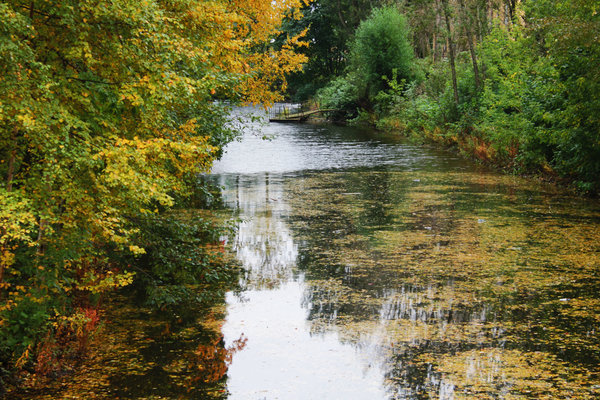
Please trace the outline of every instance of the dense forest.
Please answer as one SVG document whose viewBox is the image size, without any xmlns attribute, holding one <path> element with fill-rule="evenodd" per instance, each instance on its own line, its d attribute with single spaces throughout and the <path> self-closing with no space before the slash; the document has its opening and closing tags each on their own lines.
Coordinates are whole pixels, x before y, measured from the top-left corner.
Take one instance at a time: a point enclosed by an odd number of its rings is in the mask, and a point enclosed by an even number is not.
<svg viewBox="0 0 600 400">
<path fill-rule="evenodd" d="M 290 79 L 290 92 L 297 101 L 315 97 L 326 107 L 340 110 L 336 118 L 353 123 L 373 124 L 382 129 L 398 130 L 419 139 L 455 146 L 468 155 L 511 172 L 539 174 L 571 182 L 580 192 L 597 193 L 600 187 L 600 79 L 598 72 L 600 61 L 600 2 L 583 0 L 536 1 L 518 0 L 398 0 L 384 1 L 362 0 L 319 0 L 304 8 L 304 19 L 287 21 L 287 32 L 299 32 L 308 27 L 307 38 L 311 44 L 305 51 L 310 60 L 303 70 Z"/>
</svg>

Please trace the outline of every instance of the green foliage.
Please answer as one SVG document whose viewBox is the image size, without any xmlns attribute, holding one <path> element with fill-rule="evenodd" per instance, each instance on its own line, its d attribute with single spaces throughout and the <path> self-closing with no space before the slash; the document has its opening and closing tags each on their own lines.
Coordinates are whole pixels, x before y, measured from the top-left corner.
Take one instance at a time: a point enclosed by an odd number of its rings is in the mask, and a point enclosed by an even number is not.
<svg viewBox="0 0 600 400">
<path fill-rule="evenodd" d="M 600 77 L 596 71 L 600 61 L 600 39 L 596 33 L 600 30 L 599 0 L 585 1 L 581 0 L 569 1 L 560 0 L 556 2 L 542 1 L 527 5 L 527 11 L 535 23 L 533 33 L 542 40 L 540 46 L 557 70 L 557 74 L 552 83 L 563 88 L 564 102 L 558 110 L 547 110 L 557 115 L 553 125 L 557 131 L 553 138 L 557 148 L 552 161 L 555 167 L 564 175 L 576 180 L 579 187 L 584 191 L 600 192 L 600 111 Z"/>
<path fill-rule="evenodd" d="M 237 135 L 227 120 L 228 103 L 271 102 L 280 98 L 286 74 L 298 70 L 305 57 L 296 52 L 301 34 L 288 36 L 279 50 L 265 45 L 280 34 L 279 25 L 290 9 L 306 3 L 292 0 L 284 3 L 212 0 L 147 1 L 121 0 L 55 0 L 26 2 L 9 0 L 0 3 L 0 242 L 0 350 L 3 364 L 14 368 L 36 360 L 44 331 L 55 335 L 60 318 L 81 318 L 76 309 L 93 305 L 106 293 L 130 284 L 136 275 L 120 262 L 146 254 L 143 233 L 140 222 L 156 219 L 175 204 L 175 199 L 193 193 L 190 184 L 198 174 L 209 171 L 213 161 L 220 156 L 222 147 Z M 190 275 L 167 279 L 167 275 L 178 277 L 188 266 L 179 255 L 172 263 L 181 263 L 161 275 L 156 266 L 155 275 L 170 285 L 186 284 Z M 205 253 L 195 256 L 207 277 L 215 263 L 208 262 Z M 194 228 L 179 227 L 180 234 L 196 235 Z M 211 239 L 201 235 L 197 241 Z M 165 234 L 175 234 L 165 228 Z"/>
<path fill-rule="evenodd" d="M 375 104 L 376 110 L 380 115 L 389 112 L 391 107 L 400 103 L 403 102 L 406 86 L 406 80 L 404 79 L 399 81 L 397 75 L 397 70 L 393 69 L 391 78 L 383 77 L 388 89 L 384 91 L 381 91 L 375 96 L 373 100 Z"/>
<path fill-rule="evenodd" d="M 304 80 L 307 95 L 319 87 L 323 79 L 330 83 L 317 94 L 323 105 L 344 110 L 335 117 L 348 120 L 373 121 L 381 129 L 397 129 L 416 136 L 458 146 L 463 151 L 485 162 L 516 172 L 540 172 L 566 178 L 583 192 L 600 193 L 600 75 L 596 72 L 600 61 L 600 1 L 543 0 L 532 2 L 472 0 L 434 2 L 419 0 L 407 2 L 380 2 L 367 17 L 337 19 L 346 2 L 319 1 L 305 9 L 306 17 L 297 21 L 301 27 L 310 27 L 308 35 L 315 44 L 309 66 L 337 66 L 326 73 L 317 73 L 309 69 L 299 78 Z M 456 98 L 452 81 L 450 43 L 455 46 Z M 348 47 L 338 46 L 341 31 L 350 39 L 352 23 L 356 29 Z M 400 90 L 394 85 L 405 80 L 406 86 Z M 371 10 L 369 5 L 363 4 L 363 10 Z M 414 52 L 422 59 L 414 61 Z M 352 11 L 345 15 L 360 15 Z M 294 86 L 301 89 L 302 81 Z"/>
<path fill-rule="evenodd" d="M 44 333 L 48 326 L 48 320 L 51 315 L 50 306 L 55 305 L 49 298 L 41 298 L 31 295 L 16 304 L 16 306 L 5 312 L 2 316 L 6 321 L 15 321 L 0 332 L 0 345 L 3 350 L 9 349 L 13 349 L 21 354 L 36 344 L 38 337 Z"/>
<path fill-rule="evenodd" d="M 400 129 L 425 138 L 456 144 L 465 152 L 483 161 L 517 172 L 534 172 L 553 173 L 569 179 L 583 192 L 595 193 L 600 190 L 600 83 L 596 68 L 600 61 L 600 42 L 595 34 L 600 28 L 599 3 L 595 1 L 526 2 L 523 7 L 510 5 L 511 21 L 489 21 L 489 28 L 475 27 L 483 36 L 475 50 L 483 83 L 480 90 L 476 86 L 472 59 L 465 42 L 461 48 L 461 34 L 466 36 L 466 30 L 460 25 L 473 18 L 481 20 L 469 1 L 464 0 L 465 9 L 451 6 L 454 33 L 461 51 L 456 56 L 459 103 L 454 102 L 450 69 L 445 58 L 426 66 L 426 79 L 412 90 L 395 97 L 389 89 L 375 98 L 375 110 L 384 110 L 377 126 L 388 129 Z M 419 8 L 414 5 L 410 12 L 418 12 Z M 424 30 L 415 36 L 427 34 Z"/>
<path fill-rule="evenodd" d="M 367 20 L 362 22 L 355 33 L 355 38 L 351 46 L 350 55 L 350 68 L 356 75 L 360 96 L 364 98 L 374 98 L 380 91 L 390 87 L 389 81 L 393 75 L 398 80 L 404 80 L 409 81 L 413 79 L 414 75 L 413 71 L 414 53 L 409 41 L 409 28 L 405 16 L 399 12 L 397 8 L 389 6 L 374 10 Z"/>
<path fill-rule="evenodd" d="M 138 277 L 135 285 L 143 295 L 147 303 L 160 308 L 191 300 L 201 301 L 209 292 L 204 290 L 206 286 L 232 282 L 238 272 L 224 261 L 224 246 L 221 237 L 229 232 L 214 222 L 191 211 L 184 211 L 158 217 L 149 217 L 139 222 L 140 233 L 139 242 L 146 250 L 145 254 L 131 261 L 136 269 Z"/>
<path fill-rule="evenodd" d="M 530 140 L 536 136 L 535 106 L 539 104 L 536 100 L 537 94 L 532 91 L 540 81 L 540 68 L 536 70 L 535 57 L 520 30 L 516 29 L 512 32 L 499 28 L 495 28 L 481 45 L 481 56 L 486 66 L 486 85 L 480 99 L 480 118 L 473 122 L 478 133 L 483 139 L 489 142 L 496 153 L 497 159 L 516 168 L 535 167 L 535 155 L 527 152 L 527 160 L 524 150 L 530 147 Z"/>
<path fill-rule="evenodd" d="M 286 34 L 296 34 L 307 28 L 306 39 L 311 43 L 310 47 L 302 49 L 309 59 L 302 71 L 291 76 L 288 94 L 299 100 L 304 100 L 316 94 L 319 89 L 325 87 L 329 82 L 344 74 L 348 61 L 349 45 L 356 29 L 362 20 L 368 17 L 372 8 L 381 2 L 370 0 L 315 0 L 301 9 L 303 15 L 301 19 L 288 18 L 285 22 L 283 29 Z"/>
<path fill-rule="evenodd" d="M 441 109 L 439 104 L 426 95 L 421 93 L 422 87 L 413 83 L 406 88 L 400 95 L 392 96 L 389 109 L 383 112 L 382 115 L 376 123 L 378 129 L 393 131 L 399 131 L 407 133 L 414 132 L 422 132 L 423 129 L 428 130 L 433 130 L 442 118 L 440 113 Z"/>
<path fill-rule="evenodd" d="M 358 100 L 358 89 L 355 78 L 351 73 L 334 79 L 324 88 L 318 91 L 316 97 L 321 107 L 340 110 L 331 116 L 335 120 L 346 120 L 356 117 L 357 110 L 359 105 Z"/>
<path fill-rule="evenodd" d="M 355 38 L 351 45 L 348 65 L 345 74 L 330 81 L 328 85 L 317 93 L 317 99 L 325 108 L 334 108 L 340 110 L 333 118 L 347 120 L 370 120 L 374 103 L 386 101 L 378 106 L 379 112 L 390 105 L 389 102 L 401 92 L 398 86 L 415 79 L 418 75 L 414 60 L 414 55 L 408 40 L 408 28 L 405 17 L 394 7 L 385 7 L 380 9 L 375 9 L 369 17 L 361 23 L 356 32 Z"/>
<path fill-rule="evenodd" d="M 553 25 L 542 25 L 544 28 L 527 31 L 517 28 L 509 32 L 501 28 L 494 29 L 481 46 L 481 53 L 486 66 L 486 87 L 481 99 L 482 115 L 476 126 L 496 150 L 500 160 L 512 156 L 519 170 L 537 169 L 550 166 L 564 176 L 576 180 L 583 191 L 594 191 L 598 189 L 598 174 L 600 170 L 600 149 L 598 142 L 600 128 L 596 111 L 600 95 L 597 77 L 589 74 L 591 64 L 599 50 L 600 43 L 591 40 L 581 47 L 574 39 L 567 51 L 562 51 L 566 38 L 586 34 L 580 31 L 585 25 L 575 24 L 575 32 L 565 33 L 568 15 L 577 20 L 577 13 L 570 14 L 575 8 L 558 17 L 542 13 L 540 21 L 553 21 Z M 530 34 L 543 35 L 548 39 L 555 36 L 557 31 L 563 32 L 560 40 L 545 40 L 541 44 Z M 553 43 L 549 47 L 545 43 Z"/>
</svg>

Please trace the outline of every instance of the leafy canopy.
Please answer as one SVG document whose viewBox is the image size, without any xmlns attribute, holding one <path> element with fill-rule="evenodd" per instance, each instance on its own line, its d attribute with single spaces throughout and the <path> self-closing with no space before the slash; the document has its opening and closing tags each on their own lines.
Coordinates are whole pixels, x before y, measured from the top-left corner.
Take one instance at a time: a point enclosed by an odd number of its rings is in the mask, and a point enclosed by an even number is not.
<svg viewBox="0 0 600 400">
<path fill-rule="evenodd" d="M 237 134 L 227 122 L 227 110 L 222 101 L 268 103 L 279 99 L 286 84 L 285 75 L 300 68 L 306 57 L 295 52 L 301 43 L 302 32 L 286 38 L 282 46 L 275 50 L 269 42 L 280 33 L 279 26 L 291 9 L 306 5 L 304 0 L 269 2 L 253 0 L 50 0 L 26 2 L 9 0 L 0 3 L 0 213 L 0 276 L 2 324 L 0 328 L 0 347 L 18 357 L 25 348 L 31 349 L 50 319 L 70 311 L 74 292 L 91 295 L 130 283 L 133 275 L 115 262 L 118 254 L 143 254 L 145 250 L 137 238 L 139 220 L 172 206 L 174 197 L 189 192 L 187 184 L 197 173 L 208 171 L 220 148 Z"/>
</svg>

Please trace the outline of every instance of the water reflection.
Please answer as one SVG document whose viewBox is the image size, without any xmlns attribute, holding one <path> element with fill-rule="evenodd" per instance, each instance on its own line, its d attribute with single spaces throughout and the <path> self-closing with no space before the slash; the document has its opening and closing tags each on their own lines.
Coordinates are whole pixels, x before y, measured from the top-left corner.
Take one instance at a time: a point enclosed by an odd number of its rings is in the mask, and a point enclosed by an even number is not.
<svg viewBox="0 0 600 400">
<path fill-rule="evenodd" d="M 244 220 L 232 245 L 246 270 L 242 283 L 248 290 L 240 295 L 228 295 L 228 320 L 223 328 L 226 340 L 246 334 L 249 346 L 235 356 L 228 375 L 231 398 L 349 398 L 389 399 L 520 398 L 593 398 L 600 395 L 600 236 L 600 209 L 597 203 L 575 198 L 524 180 L 482 171 L 449 155 L 347 130 L 288 125 L 278 128 L 281 135 L 266 143 L 245 136 L 216 168 L 225 201 Z M 266 161 L 246 164 L 249 158 Z"/>
<path fill-rule="evenodd" d="M 235 356 L 229 371 L 228 388 L 231 399 L 299 399 L 380 399 L 385 397 L 382 381 L 383 371 L 376 365 L 371 364 L 371 356 L 363 351 L 356 351 L 352 345 L 341 343 L 336 332 L 331 331 L 319 336 L 312 335 L 306 322 L 307 312 L 301 304 L 304 288 L 302 280 L 295 282 L 289 282 L 271 291 L 252 290 L 245 293 L 242 300 L 230 294 L 228 298 L 228 318 L 223 330 L 226 337 L 234 337 L 242 332 L 248 337 L 247 348 Z"/>
<path fill-rule="evenodd" d="M 305 399 L 337 398 L 358 399 L 385 398 L 382 383 L 383 372 L 369 361 L 369 357 L 363 352 L 357 352 L 352 345 L 341 343 L 334 331 L 315 337 L 306 321 L 308 312 L 306 303 L 304 275 L 296 269 L 298 247 L 286 222 L 290 209 L 283 192 L 285 179 L 264 174 L 253 174 L 242 176 L 221 176 L 219 183 L 225 187 L 223 195 L 224 203 L 236 209 L 242 219 L 232 246 L 245 269 L 242 284 L 246 290 L 241 294 L 230 293 L 227 298 L 228 308 L 227 320 L 222 330 L 227 342 L 242 335 L 247 339 L 247 347 L 234 357 L 228 373 L 229 399 L 258 399 L 262 398 Z"/>
<path fill-rule="evenodd" d="M 479 398 L 505 392 L 506 396 L 537 398 L 543 395 L 561 398 L 571 392 L 582 398 L 592 396 L 599 390 L 588 379 L 598 383 L 597 357 L 600 353 L 598 336 L 592 326 L 597 327 L 599 254 L 597 205 L 579 200 L 578 210 L 570 210 L 571 199 L 541 197 L 533 202 L 529 191 L 513 190 L 511 196 L 519 198 L 514 207 L 497 195 L 486 201 L 479 199 L 496 188 L 511 184 L 509 178 L 496 176 L 489 191 L 477 175 L 428 172 L 419 185 L 388 203 L 390 225 L 381 227 L 378 221 L 371 226 L 360 216 L 368 211 L 367 204 L 354 201 L 330 201 L 344 198 L 343 193 L 361 190 L 357 180 L 338 174 L 318 174 L 305 179 L 301 186 L 315 189 L 310 196 L 295 191 L 292 204 L 296 214 L 295 230 L 306 241 L 299 253 L 311 253 L 303 267 L 307 272 L 312 307 L 308 317 L 316 331 L 343 330 L 342 341 L 355 342 L 369 333 L 378 332 L 379 347 L 391 398 L 443 398 L 459 393 Z M 335 227 L 339 221 L 355 224 L 343 232 L 371 232 L 370 236 L 350 234 L 329 240 L 331 231 L 311 227 Z M 392 187 L 406 187 L 412 179 L 407 173 L 398 172 L 391 175 Z M 345 266 L 345 275 L 329 274 L 332 265 Z M 570 310 L 565 305 L 573 301 L 572 296 L 579 298 Z M 547 216 L 540 220 L 529 218 L 542 213 Z M 544 377 L 544 383 L 536 383 L 536 376 Z M 585 363 L 590 369 L 580 370 Z M 562 379 L 549 378 L 558 374 Z"/>
<path fill-rule="evenodd" d="M 238 259 L 244 267 L 242 286 L 248 288 L 275 287 L 278 283 L 288 281 L 293 278 L 293 267 L 296 262 L 298 251 L 285 220 L 289 213 L 289 207 L 283 197 L 281 178 L 273 178 L 267 173 L 242 176 L 238 175 L 224 175 L 219 177 L 218 183 L 225 188 L 222 195 L 224 204 L 236 210 L 242 220 L 237 227 L 237 232 L 232 247 Z"/>
</svg>

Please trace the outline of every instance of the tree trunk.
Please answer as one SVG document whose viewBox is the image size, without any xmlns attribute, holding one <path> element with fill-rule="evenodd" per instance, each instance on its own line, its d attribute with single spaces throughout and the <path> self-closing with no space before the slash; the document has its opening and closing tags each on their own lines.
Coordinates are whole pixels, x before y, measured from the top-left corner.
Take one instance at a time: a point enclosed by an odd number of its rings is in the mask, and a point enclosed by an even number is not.
<svg viewBox="0 0 600 400">
<path fill-rule="evenodd" d="M 435 0 L 434 4 L 435 8 L 435 18 L 433 30 L 432 51 L 432 60 L 434 64 L 438 59 L 437 55 L 438 51 L 438 35 L 440 31 L 439 28 L 440 23 L 439 4 L 439 0 Z"/>
<path fill-rule="evenodd" d="M 452 39 L 450 20 L 448 5 L 448 0 L 442 0 L 444 16 L 448 33 L 448 40 L 450 60 L 454 98 L 455 103 L 458 107 L 459 101 L 458 90 L 456 73 L 455 60 L 455 56 L 454 43 Z"/>
<path fill-rule="evenodd" d="M 482 84 L 479 72 L 472 31 L 470 25 L 471 20 L 464 5 L 464 0 L 459 0 L 463 22 L 467 38 L 467 41 L 472 61 L 475 81 L 476 88 L 478 92 L 482 88 Z"/>
<path fill-rule="evenodd" d="M 8 169 L 6 181 L 6 191 L 11 193 L 14 176 L 14 167 L 16 159 L 17 145 L 17 134 L 19 128 L 15 127 L 12 132 L 11 137 L 11 145 L 12 147 L 10 151 L 8 163 Z M 7 256 L 7 253 L 9 253 L 8 246 L 9 246 L 8 242 L 3 242 L 2 246 L 0 246 L 0 283 L 3 283 L 4 272 L 7 266 L 4 261 Z M 0 239 L 5 240 L 3 239 L 8 233 L 6 229 L 3 225 L 0 229 Z"/>
<path fill-rule="evenodd" d="M 433 35 L 432 46 L 432 60 L 435 65 L 436 59 L 437 39 L 437 34 L 435 31 Z"/>
<path fill-rule="evenodd" d="M 337 6 L 338 16 L 341 23 L 344 28 L 344 29 L 348 30 L 347 24 L 346 23 L 343 17 L 342 12 L 342 7 L 340 3 L 340 0 L 337 1 Z"/>
<path fill-rule="evenodd" d="M 44 248 L 43 241 L 47 223 L 46 220 L 40 217 L 39 222 L 39 226 L 38 235 L 36 243 L 37 247 L 36 253 L 36 257 L 41 257 L 44 253 Z"/>
<path fill-rule="evenodd" d="M 509 0 L 507 3 L 509 16 L 510 19 L 514 24 L 515 20 L 515 13 L 517 0 Z"/>
<path fill-rule="evenodd" d="M 476 33 L 478 41 L 481 42 L 484 35 L 487 29 L 487 25 L 485 22 L 485 17 L 481 17 L 486 15 L 485 14 L 485 9 L 482 10 L 481 4 L 477 3 L 476 10 L 476 24 L 477 28 Z"/>
</svg>

